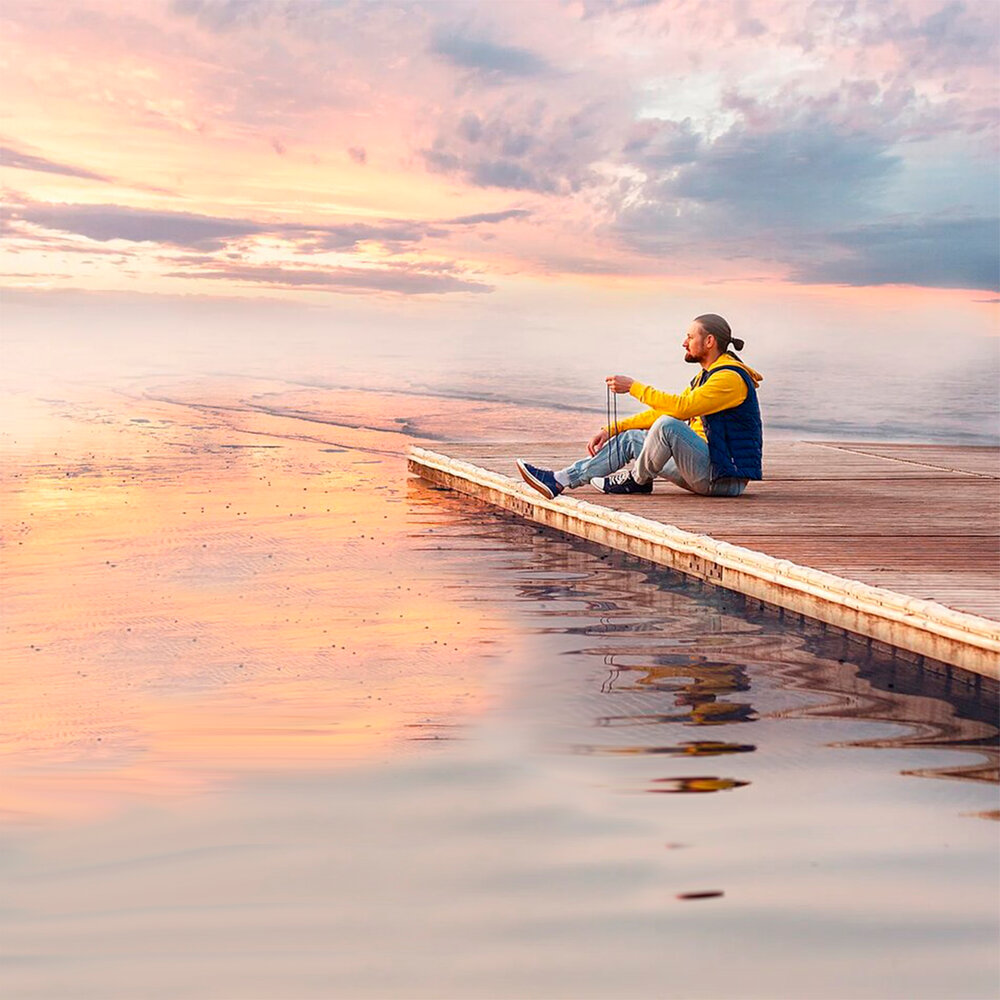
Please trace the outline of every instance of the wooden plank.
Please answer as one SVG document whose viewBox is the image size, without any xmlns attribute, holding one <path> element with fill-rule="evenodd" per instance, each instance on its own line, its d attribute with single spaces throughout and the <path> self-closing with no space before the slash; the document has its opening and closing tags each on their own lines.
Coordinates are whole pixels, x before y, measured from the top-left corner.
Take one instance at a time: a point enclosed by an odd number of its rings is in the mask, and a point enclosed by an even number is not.
<svg viewBox="0 0 1000 1000">
<path fill-rule="evenodd" d="M 929 533 L 962 537 L 981 533 L 1000 517 L 1000 500 L 993 482 L 970 479 L 948 484 L 947 499 L 940 488 L 932 494 L 923 482 L 868 480 L 843 488 L 839 484 L 794 482 L 753 484 L 745 495 L 736 500 L 701 497 L 659 482 L 652 496 L 606 497 L 588 487 L 573 492 L 574 497 L 682 527 L 687 530 L 727 536 L 729 532 L 764 534 L 856 534 L 898 536 L 923 536 Z"/>
<path fill-rule="evenodd" d="M 946 450 L 934 449 L 926 455 L 927 461 L 915 461 L 906 445 L 897 456 L 892 448 L 848 445 L 838 443 L 782 441 L 768 442 L 765 452 L 765 481 L 792 480 L 851 480 L 875 478 L 898 479 L 972 479 L 991 464 L 988 455 L 967 460 L 951 451 L 946 452 L 955 468 L 947 469 L 941 466 L 939 460 Z M 585 455 L 584 443 L 568 444 L 564 442 L 448 442 L 446 448 L 448 455 L 511 475 L 514 457 L 521 457 L 546 467 L 563 467 Z M 974 449 L 990 453 L 1000 462 L 997 449 Z"/>
<path fill-rule="evenodd" d="M 921 462 L 900 462 L 893 446 L 875 446 L 886 454 L 855 453 L 835 445 L 791 442 L 775 450 L 792 473 L 785 479 L 755 483 L 741 499 L 701 498 L 661 481 L 652 496 L 608 497 L 586 486 L 548 502 L 513 476 L 515 454 L 556 467 L 578 453 L 575 445 L 557 442 L 501 443 L 467 442 L 448 446 L 447 456 L 415 448 L 410 467 L 422 475 L 561 530 L 638 554 L 676 569 L 902 648 L 993 677 L 1000 676 L 1000 494 L 996 480 L 974 471 L 988 466 L 987 448 L 967 458 L 961 450 L 902 445 L 904 456 L 919 455 Z M 830 477 L 831 466 L 843 453 L 847 467 L 866 473 L 853 482 Z M 947 456 L 955 470 L 932 467 Z"/>
<path fill-rule="evenodd" d="M 962 472 L 1000 479 L 1000 449 L 986 446 L 956 446 L 913 444 L 864 444 L 837 442 L 829 442 L 831 447 L 860 454 L 886 458 L 899 462 L 925 466 L 953 472 Z"/>
<path fill-rule="evenodd" d="M 779 558 L 788 558 L 797 561 L 821 560 L 824 566 L 882 569 L 890 567 L 900 570 L 918 571 L 922 569 L 961 574 L 968 572 L 996 573 L 1000 562 L 1000 537 L 987 535 L 961 536 L 923 535 L 903 536 L 813 533 L 790 535 L 786 533 L 773 535 L 744 532 L 736 528 L 726 532 L 727 539 L 739 544 L 757 548 Z"/>
</svg>

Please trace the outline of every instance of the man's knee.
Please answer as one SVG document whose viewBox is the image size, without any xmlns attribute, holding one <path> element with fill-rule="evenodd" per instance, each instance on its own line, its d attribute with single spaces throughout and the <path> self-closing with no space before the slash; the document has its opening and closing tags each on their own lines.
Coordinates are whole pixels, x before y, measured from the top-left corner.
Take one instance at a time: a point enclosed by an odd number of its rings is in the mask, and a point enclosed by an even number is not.
<svg viewBox="0 0 1000 1000">
<path fill-rule="evenodd" d="M 646 432 L 641 430 L 629 430 L 621 433 L 620 437 L 627 450 L 632 453 L 633 457 L 639 454 L 643 446 L 646 436 Z"/>
<path fill-rule="evenodd" d="M 687 425 L 682 421 L 669 416 L 661 416 L 655 421 L 650 430 L 650 433 L 655 434 L 663 440 L 669 440 L 675 436 L 680 428 L 685 428 Z"/>
</svg>

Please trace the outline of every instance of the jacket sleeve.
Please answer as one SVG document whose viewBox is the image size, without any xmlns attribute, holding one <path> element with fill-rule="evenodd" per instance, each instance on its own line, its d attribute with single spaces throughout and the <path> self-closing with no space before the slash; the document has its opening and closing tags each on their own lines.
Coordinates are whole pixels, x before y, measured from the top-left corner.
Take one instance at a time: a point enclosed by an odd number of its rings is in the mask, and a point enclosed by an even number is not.
<svg viewBox="0 0 1000 1000">
<path fill-rule="evenodd" d="M 637 414 L 618 420 L 616 425 L 608 426 L 606 429 L 610 437 L 614 435 L 616 426 L 618 433 L 634 429 L 646 429 L 650 428 L 657 418 L 664 414 L 653 409 L 648 409 Z"/>
<path fill-rule="evenodd" d="M 737 372 L 726 370 L 713 375 L 702 385 L 696 388 L 688 388 L 678 395 L 665 393 L 640 382 L 634 382 L 629 393 L 658 415 L 667 415 L 682 420 L 686 420 L 714 413 L 740 405 L 747 398 L 747 388 L 743 379 Z M 646 417 L 644 413 L 636 416 Z"/>
</svg>

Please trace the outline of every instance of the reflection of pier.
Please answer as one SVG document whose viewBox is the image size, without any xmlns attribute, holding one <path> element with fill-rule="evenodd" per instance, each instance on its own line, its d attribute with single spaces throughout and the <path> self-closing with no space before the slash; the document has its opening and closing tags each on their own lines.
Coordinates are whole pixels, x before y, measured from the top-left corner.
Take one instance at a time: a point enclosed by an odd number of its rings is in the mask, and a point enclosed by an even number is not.
<svg viewBox="0 0 1000 1000">
<path fill-rule="evenodd" d="M 983 756 L 978 764 L 918 769 L 906 773 L 997 782 L 1000 778 L 1000 753 L 998 749 L 998 704 L 996 688 L 991 685 L 986 690 L 964 683 L 949 671 L 941 672 L 914 670 L 909 664 L 874 651 L 858 659 L 855 645 L 832 635 L 817 635 L 809 645 L 817 655 L 799 660 L 792 668 L 799 683 L 813 690 L 832 694 L 830 703 L 804 710 L 800 714 L 898 723 L 906 727 L 906 733 L 888 738 L 857 741 L 851 745 L 879 747 L 966 750 Z M 843 669 L 849 655 L 854 657 L 852 670 Z"/>
<path fill-rule="evenodd" d="M 472 504 L 413 480 L 410 495 L 441 510 L 445 522 L 456 513 L 479 523 L 483 548 L 530 549 L 532 572 L 517 585 L 517 597 L 527 602 L 542 631 L 580 636 L 580 653 L 598 663 L 582 716 L 593 738 L 573 749 L 588 754 L 659 756 L 664 759 L 703 758 L 712 764 L 757 750 L 757 721 L 784 717 L 831 718 L 894 724 L 903 731 L 851 742 L 856 746 L 962 752 L 962 763 L 907 772 L 920 775 L 998 781 L 997 685 L 990 679 L 951 668 L 931 669 L 894 650 L 872 647 L 841 631 L 731 592 L 690 580 L 578 538 L 561 542 L 556 535 L 520 520 L 495 516 L 489 507 Z M 780 688 L 803 691 L 811 704 L 790 707 L 767 694 L 767 678 L 780 678 Z M 712 728 L 715 721 L 722 725 L 742 722 L 734 732 Z"/>
<path fill-rule="evenodd" d="M 909 653 L 918 661 L 928 658 L 994 679 L 1000 678 L 1000 463 L 997 449 L 789 442 L 768 447 L 766 480 L 735 502 L 706 499 L 663 485 L 652 496 L 607 497 L 587 487 L 549 502 L 512 476 L 515 452 L 552 467 L 566 465 L 579 449 L 561 444 L 455 444 L 442 446 L 447 455 L 412 448 L 409 468 L 428 480 L 477 497 L 523 517 L 612 548 L 621 549 L 692 576 Z"/>
<path fill-rule="evenodd" d="M 879 651 L 866 652 L 817 625 L 806 625 L 777 643 L 766 633 L 776 631 L 776 617 L 762 615 L 758 609 L 744 608 L 742 614 L 761 627 L 761 632 L 734 630 L 717 651 L 733 660 L 639 652 L 606 658 L 618 672 L 615 690 L 619 695 L 660 693 L 673 695 L 673 708 L 654 714 L 635 705 L 629 714 L 603 714 L 594 719 L 597 726 L 628 727 L 629 734 L 643 733 L 654 743 L 602 748 L 604 753 L 667 754 L 674 756 L 713 756 L 754 751 L 754 745 L 697 740 L 672 746 L 658 746 L 647 727 L 672 722 L 696 727 L 748 722 L 767 716 L 834 718 L 900 724 L 906 731 L 882 738 L 852 741 L 851 746 L 968 751 L 980 760 L 950 767 L 923 768 L 906 773 L 996 782 L 1000 780 L 996 695 L 956 680 L 952 674 L 921 670 Z M 759 668 L 777 671 L 789 686 L 823 696 L 818 705 L 773 712 L 755 707 L 750 675 Z M 622 666 L 625 659 L 636 661 L 633 667 Z"/>
</svg>

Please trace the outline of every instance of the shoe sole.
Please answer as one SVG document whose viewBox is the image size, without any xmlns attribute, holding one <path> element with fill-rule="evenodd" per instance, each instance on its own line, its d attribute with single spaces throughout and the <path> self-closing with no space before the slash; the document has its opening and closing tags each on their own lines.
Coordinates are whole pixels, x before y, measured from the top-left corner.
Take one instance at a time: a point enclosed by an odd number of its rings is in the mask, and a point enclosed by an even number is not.
<svg viewBox="0 0 1000 1000">
<path fill-rule="evenodd" d="M 556 495 L 541 481 L 528 472 L 522 461 L 518 459 L 516 465 L 520 474 L 526 483 L 540 493 L 546 498 L 551 500 L 556 498 Z"/>
</svg>

